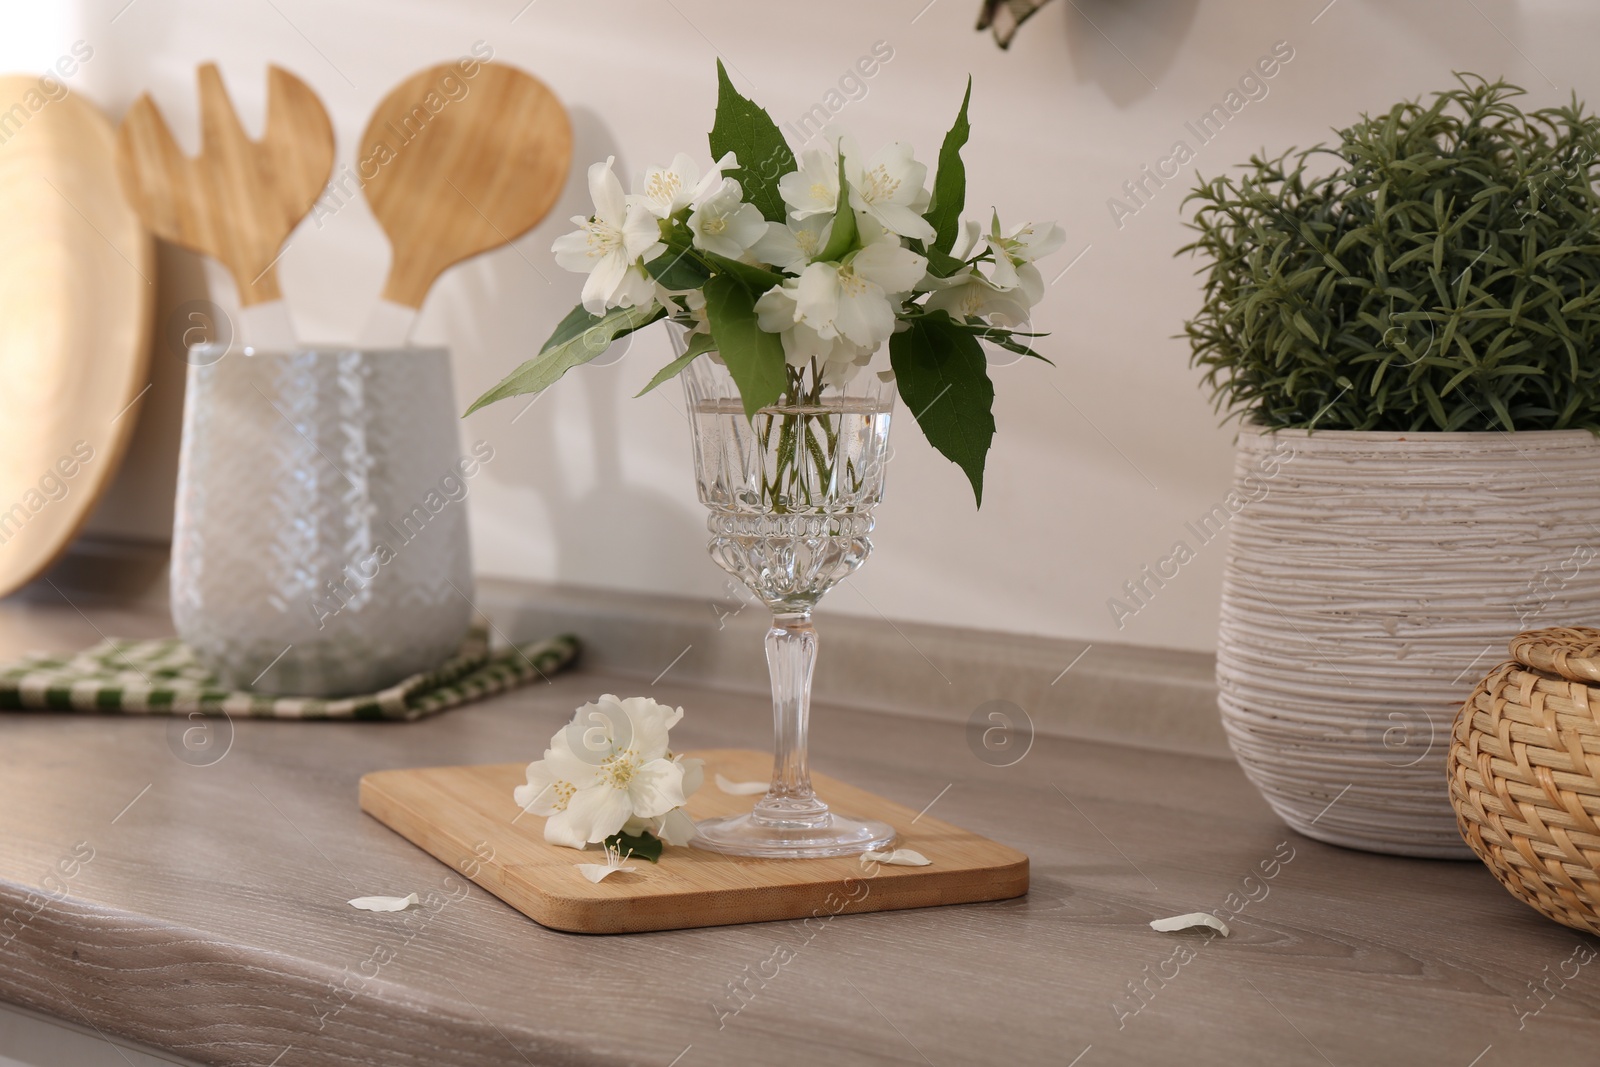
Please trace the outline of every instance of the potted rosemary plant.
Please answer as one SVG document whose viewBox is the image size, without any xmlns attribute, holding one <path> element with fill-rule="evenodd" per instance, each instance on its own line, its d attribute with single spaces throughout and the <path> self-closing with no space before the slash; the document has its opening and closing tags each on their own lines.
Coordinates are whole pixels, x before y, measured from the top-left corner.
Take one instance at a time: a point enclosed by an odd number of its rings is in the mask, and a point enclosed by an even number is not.
<svg viewBox="0 0 1600 1067">
<path fill-rule="evenodd" d="M 1359 120 L 1330 145 L 1251 160 L 1240 173 L 1203 181 L 1189 196 L 1197 238 L 1183 250 L 1203 258 L 1204 302 L 1185 330 L 1219 408 L 1240 416 L 1235 493 L 1208 519 L 1231 530 L 1218 645 L 1219 705 L 1234 751 L 1255 784 L 1289 825 L 1315 838 L 1377 851 L 1422 856 L 1468 856 L 1446 796 L 1444 771 L 1450 719 L 1477 679 L 1521 629 L 1600 618 L 1600 576 L 1590 567 L 1600 527 L 1600 203 L 1595 188 L 1600 123 L 1579 104 L 1524 112 L 1516 86 L 1461 74 L 1458 86 Z"/>
</svg>

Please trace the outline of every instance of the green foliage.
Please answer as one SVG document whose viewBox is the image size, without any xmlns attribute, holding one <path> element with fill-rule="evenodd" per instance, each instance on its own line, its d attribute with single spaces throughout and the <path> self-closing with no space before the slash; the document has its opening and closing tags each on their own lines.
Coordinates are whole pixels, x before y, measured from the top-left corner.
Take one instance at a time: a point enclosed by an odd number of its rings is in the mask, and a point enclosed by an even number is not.
<svg viewBox="0 0 1600 1067">
<path fill-rule="evenodd" d="M 780 130 L 768 112 L 735 90 L 720 59 L 717 63 L 719 90 L 714 123 L 709 135 L 709 144 L 713 160 L 732 150 L 737 156 L 740 167 L 727 173 L 740 182 L 745 201 L 755 205 L 768 221 L 782 222 L 786 215 L 786 207 L 779 192 L 778 183 L 781 176 L 796 169 L 795 159 Z"/>
<path fill-rule="evenodd" d="M 941 310 L 909 320 L 909 328 L 890 339 L 890 357 L 899 393 L 929 441 L 940 452 L 961 467 L 971 482 L 977 506 L 981 507 L 984 464 L 996 429 L 992 413 L 994 390 L 988 375 L 985 356 L 976 336 Z"/>
<path fill-rule="evenodd" d="M 850 188 L 847 181 L 845 167 L 845 156 L 841 152 L 838 158 L 838 191 L 834 216 L 827 243 L 815 258 L 821 261 L 837 261 L 861 247 L 860 236 L 854 209 L 851 204 Z"/>
<path fill-rule="evenodd" d="M 555 382 L 570 369 L 596 358 L 616 339 L 666 316 L 666 309 L 656 306 L 611 309 L 601 316 L 590 315 L 580 304 L 564 318 L 541 349 L 539 355 L 523 363 L 497 385 L 478 398 L 463 415 L 468 415 L 485 405 L 514 396 L 539 392 Z"/>
<path fill-rule="evenodd" d="M 654 863 L 658 863 L 663 851 L 663 843 L 647 831 L 637 835 L 632 835 L 621 833 L 614 834 L 604 840 L 603 847 L 621 854 L 627 858 L 639 858 Z"/>
<path fill-rule="evenodd" d="M 755 265 L 728 258 L 713 252 L 703 251 L 698 254 L 719 273 L 732 275 L 748 288 L 756 298 L 784 280 L 784 276 L 774 271 Z"/>
<path fill-rule="evenodd" d="M 660 244 L 648 262 L 634 261 L 627 269 L 642 269 L 661 287 L 651 308 L 614 309 L 595 317 L 579 307 L 565 318 L 539 352 L 474 403 L 467 413 L 500 399 L 542 391 L 573 367 L 594 358 L 618 337 L 665 317 L 684 327 L 710 327 L 689 337 L 687 350 L 656 373 L 639 396 L 680 375 L 699 356 L 715 351 L 732 376 L 748 419 L 787 400 L 816 406 L 828 377 L 826 358 L 813 358 L 807 368 L 788 365 L 782 335 L 761 330 L 755 303 L 776 285 L 797 285 L 787 257 L 782 268 L 728 258 L 698 246 L 688 223 L 690 209 L 683 208 L 659 222 Z M 890 309 L 904 327 L 888 341 L 898 394 L 935 448 L 963 469 L 981 506 L 985 461 L 995 434 L 992 387 L 981 341 L 1043 360 L 1029 342 L 1038 335 L 990 323 L 982 313 L 955 320 L 944 310 L 928 311 L 925 300 L 937 286 L 921 285 L 895 297 Z M 737 91 L 719 61 L 717 110 L 709 140 L 714 159 L 735 152 L 739 166 L 726 172 L 740 182 L 744 198 L 770 222 L 784 222 L 788 212 L 779 190 L 779 179 L 797 170 L 794 156 L 770 114 Z M 994 250 L 980 246 L 955 256 L 967 183 L 961 153 L 971 134 L 968 116 L 972 86 L 969 78 L 957 115 L 941 146 L 926 214 L 934 236 L 907 242 L 911 251 L 925 255 L 929 274 L 951 279 L 994 261 Z M 771 497 L 781 499 L 780 482 L 810 459 L 825 468 L 832 445 L 826 419 L 785 414 L 780 419 Z M 830 264 L 844 276 L 863 244 L 842 158 L 838 160 L 840 191 L 826 244 L 806 261 Z M 703 316 L 693 293 L 704 296 Z"/>
<path fill-rule="evenodd" d="M 1204 304 L 1184 328 L 1219 406 L 1267 426 L 1393 431 L 1600 428 L 1600 202 L 1593 183 L 1600 153 L 1600 122 L 1578 104 L 1525 113 L 1512 102 L 1521 88 L 1460 74 L 1461 87 L 1435 94 L 1431 105 L 1407 101 L 1341 131 L 1339 145 L 1252 159 L 1241 176 L 1202 181 L 1184 202 L 1199 201 L 1192 224 L 1199 236 L 1182 250 L 1206 257 Z"/>
<path fill-rule="evenodd" d="M 742 282 L 731 274 L 719 274 L 706 283 L 704 290 L 707 318 L 716 347 L 739 390 L 746 416 L 752 419 L 757 411 L 778 401 L 787 387 L 787 366 L 780 336 L 760 330 L 754 306 L 756 298 Z"/>
<path fill-rule="evenodd" d="M 686 225 L 674 224 L 663 237 L 666 251 L 644 264 L 645 271 L 665 288 L 676 291 L 686 291 L 700 288 L 711 275 L 711 270 L 700 252 L 692 247 L 691 236 Z"/>
<path fill-rule="evenodd" d="M 643 396 L 676 376 L 689 366 L 696 357 L 715 348 L 715 343 L 710 333 L 696 333 L 689 338 L 685 353 L 664 366 L 639 393 L 635 394 L 635 398 Z"/>
<path fill-rule="evenodd" d="M 943 140 L 939 154 L 934 183 L 928 209 L 923 218 L 936 230 L 932 249 L 946 254 L 952 249 L 960 231 L 960 217 L 964 208 L 965 186 L 965 171 L 960 151 L 970 136 L 968 110 L 971 94 L 971 78 L 969 74 L 966 91 L 955 121 Z"/>
</svg>

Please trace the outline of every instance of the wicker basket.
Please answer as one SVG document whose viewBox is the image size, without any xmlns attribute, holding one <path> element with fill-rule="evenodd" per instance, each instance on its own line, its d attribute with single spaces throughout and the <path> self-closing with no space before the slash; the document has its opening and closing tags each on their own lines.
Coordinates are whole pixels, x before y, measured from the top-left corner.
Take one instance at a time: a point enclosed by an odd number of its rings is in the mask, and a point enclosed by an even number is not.
<svg viewBox="0 0 1600 1067">
<path fill-rule="evenodd" d="M 1451 799 L 1463 838 L 1508 890 L 1546 916 L 1572 928 L 1600 935 L 1600 714 L 1600 629 L 1555 628 L 1526 632 L 1509 644 L 1513 660 L 1494 669 L 1466 701 L 1455 721 L 1448 766 Z"/>
</svg>

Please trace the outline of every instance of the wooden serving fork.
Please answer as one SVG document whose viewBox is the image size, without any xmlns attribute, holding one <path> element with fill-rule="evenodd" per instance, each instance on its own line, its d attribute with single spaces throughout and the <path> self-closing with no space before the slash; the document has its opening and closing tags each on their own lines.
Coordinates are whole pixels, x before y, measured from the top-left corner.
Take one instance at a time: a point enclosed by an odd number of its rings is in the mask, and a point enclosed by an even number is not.
<svg viewBox="0 0 1600 1067">
<path fill-rule="evenodd" d="M 123 190 L 147 226 L 157 236 L 223 263 L 236 284 L 242 309 L 244 337 L 253 345 L 266 348 L 292 348 L 295 338 L 274 270 L 286 239 L 316 201 L 330 177 L 334 158 L 334 137 L 328 115 L 312 89 L 280 67 L 269 66 L 267 115 L 263 140 L 251 142 L 240 123 L 215 64 L 207 62 L 198 71 L 202 149 L 196 158 L 185 157 L 148 92 L 133 104 L 117 130 L 117 168 Z"/>
</svg>

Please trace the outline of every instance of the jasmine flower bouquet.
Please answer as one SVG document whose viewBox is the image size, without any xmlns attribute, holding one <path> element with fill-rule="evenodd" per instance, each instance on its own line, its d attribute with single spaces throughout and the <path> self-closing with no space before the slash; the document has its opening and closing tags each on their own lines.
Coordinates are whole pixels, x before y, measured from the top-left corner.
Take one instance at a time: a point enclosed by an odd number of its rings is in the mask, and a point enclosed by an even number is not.
<svg viewBox="0 0 1600 1067">
<path fill-rule="evenodd" d="M 873 371 L 890 380 L 934 447 L 964 470 L 981 505 L 984 461 L 994 435 L 993 390 L 981 341 L 1042 359 L 1030 346 L 1029 313 L 1045 289 L 1035 261 L 1061 247 L 1064 234 L 1054 223 L 1003 230 L 995 212 L 986 231 L 963 221 L 965 170 L 960 153 L 969 135 L 970 81 L 954 124 L 943 140 L 930 189 L 927 168 L 899 141 L 866 155 L 847 137 L 829 133 L 829 148 L 805 150 L 797 159 L 768 113 L 736 91 L 719 61 L 719 98 L 709 145 L 714 162 L 703 172 L 691 157 L 679 153 L 668 167 L 650 167 L 632 195 L 625 192 L 610 159 L 590 166 L 587 179 L 596 209 L 551 248 L 560 266 L 586 275 L 581 304 L 565 317 L 539 351 L 469 408 L 546 389 L 571 368 L 599 356 L 617 338 L 664 319 L 687 330 L 685 352 L 655 375 L 643 392 L 664 383 L 704 355 L 722 361 L 734 380 L 747 418 L 776 404 L 805 402 L 861 373 L 887 343 L 889 368 Z"/>
</svg>

